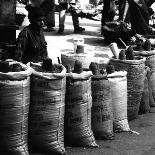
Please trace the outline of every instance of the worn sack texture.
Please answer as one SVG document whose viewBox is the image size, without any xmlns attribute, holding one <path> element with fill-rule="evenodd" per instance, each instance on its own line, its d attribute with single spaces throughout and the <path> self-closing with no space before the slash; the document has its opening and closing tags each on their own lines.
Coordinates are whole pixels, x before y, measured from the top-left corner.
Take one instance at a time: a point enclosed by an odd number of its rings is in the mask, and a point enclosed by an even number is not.
<svg viewBox="0 0 155 155">
<path fill-rule="evenodd" d="M 31 151 L 40 153 L 59 154 L 66 154 L 64 146 L 64 121 L 65 99 L 66 80 L 64 72 L 65 73 L 66 72 L 65 68 L 61 65 L 58 64 L 57 67 L 61 68 L 61 73 L 49 73 L 37 72 L 37 70 L 33 71 L 33 73 L 31 79 L 31 100 L 30 104 L 29 121 L 29 146 L 31 150 Z M 33 66 L 31 63 L 31 67 L 33 68 Z M 35 64 L 35 69 L 37 69 Z M 38 63 L 38 67 L 39 69 L 39 65 Z M 56 75 L 59 74 L 59 76 Z"/>
<path fill-rule="evenodd" d="M 97 146 L 93 133 L 91 129 L 91 111 L 92 105 L 91 86 L 91 80 L 88 76 L 88 78 L 78 78 L 74 79 L 74 77 L 67 77 L 66 82 L 67 83 L 66 88 L 66 96 L 65 101 L 66 105 L 65 112 L 65 145 L 70 146 L 74 146 L 91 147 L 95 147 Z M 76 74 L 79 75 L 80 77 L 80 74 Z"/>
<path fill-rule="evenodd" d="M 139 114 L 143 114 L 149 112 L 150 110 L 150 103 L 149 90 L 149 86 L 148 75 L 149 69 L 147 66 L 145 69 L 145 76 L 144 85 L 144 89 L 142 95 L 141 101 L 139 109 Z"/>
<path fill-rule="evenodd" d="M 27 142 L 28 130 L 28 118 L 30 94 L 30 80 L 29 76 L 31 72 L 28 68 L 27 70 L 24 64 L 23 66 L 25 67 L 25 71 L 19 72 L 15 72 L 1 73 L 0 71 L 0 154 L 3 155 L 29 155 L 28 150 Z"/>
<path fill-rule="evenodd" d="M 127 72 L 125 71 L 123 72 L 115 72 L 111 74 L 108 75 L 108 79 L 110 82 L 112 97 L 113 116 L 114 118 L 114 131 L 117 132 L 126 131 L 130 131 L 130 130 L 127 117 L 127 76 L 126 78 Z"/>
<path fill-rule="evenodd" d="M 155 54 L 152 55 L 147 57 L 146 60 L 146 64 L 150 69 L 150 83 L 151 87 L 154 100 L 155 102 Z M 154 104 L 153 106 L 155 106 Z"/>
<path fill-rule="evenodd" d="M 128 97 L 127 102 L 127 110 L 128 120 L 132 120 L 136 118 L 137 118 L 140 104 L 141 99 L 143 90 L 144 90 L 145 71 L 145 58 L 137 60 L 122 60 L 112 59 L 111 58 L 110 63 L 113 64 L 117 72 L 118 71 L 127 71 L 127 93 Z"/>
<path fill-rule="evenodd" d="M 95 76 L 95 74 L 92 78 L 92 85 L 91 83 L 92 89 L 92 129 L 96 139 L 112 139 L 114 138 L 113 129 L 113 118 L 112 103 L 112 99 L 110 83 L 106 77 L 102 76 Z"/>
<path fill-rule="evenodd" d="M 154 74 L 155 70 L 155 50 L 150 50 L 152 51 L 134 51 L 135 55 L 142 56 L 146 58 L 146 63 L 145 61 L 146 66 L 148 66 L 150 70 L 149 70 L 147 75 L 148 79 L 149 90 L 150 102 L 150 106 L 155 107 L 155 85 L 154 78 L 155 74 L 154 76 L 155 72 Z"/>
</svg>

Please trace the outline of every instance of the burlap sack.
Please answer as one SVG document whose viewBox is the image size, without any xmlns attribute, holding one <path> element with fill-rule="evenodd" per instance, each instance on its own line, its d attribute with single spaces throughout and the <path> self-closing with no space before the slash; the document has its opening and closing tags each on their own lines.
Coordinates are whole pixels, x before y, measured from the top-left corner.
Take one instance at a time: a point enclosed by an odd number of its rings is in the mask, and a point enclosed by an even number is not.
<svg viewBox="0 0 155 155">
<path fill-rule="evenodd" d="M 96 139 L 112 139 L 114 138 L 113 129 L 113 118 L 112 103 L 112 99 L 110 83 L 106 77 L 102 75 L 94 75 L 92 78 L 91 87 L 92 85 L 92 129 Z"/>
<path fill-rule="evenodd" d="M 12 72 L 4 73 L 0 72 L 0 125 L 0 154 L 5 155 L 29 155 L 28 150 L 27 140 L 28 138 L 28 114 L 29 110 L 30 92 L 30 80 L 29 76 L 31 75 L 31 69 L 25 65 L 20 63 L 18 63 L 22 66 L 23 71 L 19 72 Z M 13 63 L 17 63 L 19 62 L 10 62 Z"/>
<path fill-rule="evenodd" d="M 65 112 L 65 145 L 69 146 L 73 146 L 92 147 L 97 147 L 93 133 L 91 129 L 91 109 L 92 105 L 91 86 L 91 81 L 90 77 L 92 76 L 92 73 L 88 71 L 88 72 L 85 71 L 80 74 L 72 73 L 68 73 L 67 75 L 66 84 L 66 96 L 65 101 L 66 105 Z"/>
<path fill-rule="evenodd" d="M 31 150 L 32 151 L 41 153 L 58 154 L 66 154 L 64 146 L 64 120 L 65 100 L 66 79 L 65 77 L 66 69 L 60 63 L 54 66 L 62 70 L 61 71 L 60 73 L 50 73 L 38 72 L 39 68 L 40 68 L 40 64 L 35 64 L 31 63 L 31 67 L 34 68 L 33 73 L 31 77 L 31 97 L 29 117 L 29 146 Z M 37 67 L 38 65 L 38 71 L 37 69 L 36 65 Z"/>
</svg>

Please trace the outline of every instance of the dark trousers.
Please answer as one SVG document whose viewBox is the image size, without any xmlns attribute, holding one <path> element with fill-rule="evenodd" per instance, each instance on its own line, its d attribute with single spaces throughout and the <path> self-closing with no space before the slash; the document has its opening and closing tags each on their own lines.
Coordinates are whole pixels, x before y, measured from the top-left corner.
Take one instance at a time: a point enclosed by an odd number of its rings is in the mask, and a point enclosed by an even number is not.
<svg viewBox="0 0 155 155">
<path fill-rule="evenodd" d="M 59 6 L 59 27 L 60 29 L 64 29 L 64 25 L 66 16 L 66 11 L 68 8 L 67 9 L 68 4 L 66 3 L 60 3 Z M 75 29 L 79 27 L 79 21 L 78 16 L 76 12 L 77 11 L 73 11 L 71 13 L 70 11 L 72 18 L 74 30 Z"/>
<path fill-rule="evenodd" d="M 43 8 L 43 11 L 44 9 L 46 15 L 45 20 L 45 25 L 48 27 L 55 27 L 55 0 L 46 0 L 41 4 L 41 8 Z"/>
</svg>

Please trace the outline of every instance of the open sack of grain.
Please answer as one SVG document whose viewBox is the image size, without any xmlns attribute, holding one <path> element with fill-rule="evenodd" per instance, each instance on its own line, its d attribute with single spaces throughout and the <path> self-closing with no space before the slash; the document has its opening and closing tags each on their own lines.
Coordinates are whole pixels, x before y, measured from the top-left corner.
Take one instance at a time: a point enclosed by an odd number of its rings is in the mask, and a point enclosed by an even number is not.
<svg viewBox="0 0 155 155">
<path fill-rule="evenodd" d="M 30 67 L 27 66 L 21 63 L 14 61 L 10 60 L 12 61 L 0 61 L 0 123 L 0 140 L 1 138 L 0 145 L 0 154 L 7 155 L 18 155 L 29 155 L 28 150 L 28 146 L 27 142 L 28 138 L 28 117 L 30 98 L 30 76 L 32 72 Z"/>
<path fill-rule="evenodd" d="M 99 68 L 98 64 L 92 62 L 89 67 L 90 70 L 92 71 L 93 75 L 91 78 L 91 82 L 92 98 L 92 129 L 96 139 L 104 139 L 109 140 L 114 139 L 113 128 L 113 118 L 112 103 L 112 99 L 110 83 L 108 79 L 107 78 L 106 74 L 102 69 L 101 71 Z M 104 74 L 101 74 L 102 73 Z"/>
<path fill-rule="evenodd" d="M 127 93 L 128 97 L 127 102 L 127 110 L 128 120 L 132 120 L 136 118 L 137 118 L 140 104 L 141 99 L 143 90 L 144 90 L 145 71 L 145 58 L 139 57 L 134 56 L 133 51 L 134 50 L 130 47 L 125 51 L 120 51 L 119 56 L 119 58 L 113 58 L 110 60 L 110 64 L 111 64 L 115 67 L 116 71 L 127 71 Z"/>
<path fill-rule="evenodd" d="M 82 68 L 82 63 L 76 61 L 74 65 L 74 71 L 70 70 L 70 73 L 68 69 L 67 68 L 68 72 L 66 76 L 66 86 L 65 111 L 65 145 L 70 146 L 95 147 L 99 146 L 96 143 L 91 127 L 91 110 L 92 106 L 91 85 L 91 80 L 92 72 L 90 71 L 83 71 Z"/>
<path fill-rule="evenodd" d="M 57 154 L 62 154 L 62 155 L 66 154 L 66 152 L 64 146 L 64 122 L 65 102 L 66 80 L 66 70 L 64 66 L 60 64 L 52 64 L 51 60 L 46 59 L 42 64 L 38 63 L 37 64 L 33 63 L 28 64 L 33 68 L 33 72 L 31 78 L 31 98 L 30 102 L 29 123 L 29 146 L 31 151 L 34 152 L 44 153 Z"/>
</svg>

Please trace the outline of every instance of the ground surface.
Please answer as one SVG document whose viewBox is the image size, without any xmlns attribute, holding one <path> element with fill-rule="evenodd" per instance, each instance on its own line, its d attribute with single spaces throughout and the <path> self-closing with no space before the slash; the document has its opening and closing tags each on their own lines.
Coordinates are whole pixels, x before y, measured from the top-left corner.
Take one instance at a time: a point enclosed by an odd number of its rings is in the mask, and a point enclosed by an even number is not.
<svg viewBox="0 0 155 155">
<path fill-rule="evenodd" d="M 131 129 L 136 131 L 140 133 L 140 135 L 133 134 L 129 133 L 123 133 L 115 134 L 115 140 L 109 141 L 97 141 L 98 145 L 99 143 L 99 148 L 74 148 L 66 147 L 66 150 L 69 155 L 155 155 L 155 109 L 151 109 L 151 113 L 146 114 L 142 115 L 139 115 L 138 118 L 130 122 L 129 121 L 130 127 Z M 85 51 L 89 52 L 93 52 L 94 51 L 103 53 L 109 57 L 113 56 L 112 55 L 108 47 L 103 45 L 105 44 L 103 42 L 103 38 L 100 34 L 100 22 L 92 21 L 84 19 L 80 20 L 81 25 L 86 28 L 86 32 L 82 34 L 73 34 L 73 29 L 72 25 L 71 18 L 72 17 L 68 16 L 66 22 L 65 30 L 63 35 L 58 35 L 57 32 L 51 32 L 45 33 L 46 39 L 48 43 L 48 50 L 50 57 L 57 61 L 57 56 L 60 56 L 61 53 L 69 51 L 73 51 L 73 47 L 72 38 L 79 36 L 84 38 L 85 40 Z M 58 17 L 56 14 L 56 29 L 58 29 Z M 30 154 L 33 155 L 40 155 L 38 154 Z"/>
</svg>

